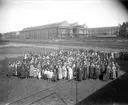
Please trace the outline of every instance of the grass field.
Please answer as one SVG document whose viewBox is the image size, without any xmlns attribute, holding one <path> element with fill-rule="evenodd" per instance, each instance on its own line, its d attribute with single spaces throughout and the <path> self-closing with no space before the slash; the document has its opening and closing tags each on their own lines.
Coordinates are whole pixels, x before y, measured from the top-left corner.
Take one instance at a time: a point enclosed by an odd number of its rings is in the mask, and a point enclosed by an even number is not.
<svg viewBox="0 0 128 105">
<path fill-rule="evenodd" d="M 51 42 L 47 41 L 47 43 L 43 44 L 45 42 L 40 43 L 36 41 L 33 45 L 30 41 L 28 45 L 32 44 L 32 46 L 24 46 L 20 47 L 16 46 L 12 46 L 0 47 L 0 105 L 4 105 L 8 103 L 13 103 L 10 105 L 29 105 L 30 103 L 33 105 L 41 105 L 39 104 L 48 105 L 66 105 L 64 104 L 70 105 L 74 105 L 76 102 L 76 83 L 74 80 L 70 81 L 66 81 L 64 80 L 56 82 L 56 83 L 43 80 L 31 79 L 21 79 L 14 77 L 9 77 L 11 78 L 6 77 L 7 68 L 7 64 L 10 60 L 11 62 L 15 61 L 23 59 L 21 58 L 22 54 L 32 52 L 43 53 L 47 53 L 45 52 L 56 50 L 60 48 L 70 49 L 71 48 L 83 48 L 87 49 L 91 48 L 98 49 L 103 49 L 110 50 L 110 49 L 107 45 L 103 45 L 101 46 L 106 46 L 105 48 L 103 47 L 97 46 L 94 44 L 98 42 L 93 41 L 94 46 L 89 45 L 89 44 L 85 46 L 85 43 L 81 43 L 83 44 L 82 46 L 80 42 L 75 43 L 70 41 L 64 42 L 55 42 L 58 43 L 53 45 L 52 43 L 54 42 Z M 118 85 L 118 89 L 116 89 L 116 85 L 113 85 L 113 81 L 109 81 L 93 80 L 85 80 L 77 83 L 77 90 L 78 88 L 77 96 L 78 102 L 83 101 L 81 100 L 86 99 L 86 104 L 90 101 L 98 102 L 98 98 L 95 100 L 94 96 L 97 96 L 97 91 L 100 91 L 100 94 L 106 94 L 106 97 L 101 99 L 108 100 L 111 98 L 112 101 L 113 97 L 113 91 L 112 93 L 108 92 L 113 88 L 117 90 L 113 90 L 116 94 L 118 98 L 121 94 L 126 94 L 124 90 L 123 91 L 123 92 L 119 89 L 123 89 L 122 86 L 126 85 L 124 83 L 120 88 Z M 127 74 L 128 70 L 127 68 L 128 62 L 118 61 L 121 67 L 121 72 L 120 70 L 121 75 Z M 116 44 L 116 48 L 113 50 L 117 50 L 119 51 L 123 49 L 124 48 L 120 47 Z M 127 50 L 126 47 L 127 44 L 123 42 L 123 47 L 124 46 L 125 46 L 125 50 Z M 91 98 L 90 98 L 93 93 L 95 93 L 95 95 Z M 122 93 L 118 94 L 118 90 L 120 90 Z M 23 45 L 23 40 L 22 42 L 18 42 L 17 44 L 22 43 Z M 118 102 L 117 100 L 113 100 L 114 102 Z M 108 96 L 106 92 L 106 90 L 109 94 Z M 91 41 L 87 42 L 91 44 Z M 107 86 L 109 88 L 103 88 Z M 121 42 L 117 44 L 121 44 L 122 42 Z M 117 84 L 122 84 L 118 82 Z M 111 84 L 111 86 L 107 85 Z M 104 101 L 105 105 L 106 101 Z M 90 103 L 87 105 L 91 105 Z M 102 91 L 99 90 L 102 89 Z M 24 43 L 27 44 L 28 44 L 28 43 Z M 41 47 L 38 46 L 43 46 Z M 118 80 L 113 80 L 116 81 Z"/>
</svg>

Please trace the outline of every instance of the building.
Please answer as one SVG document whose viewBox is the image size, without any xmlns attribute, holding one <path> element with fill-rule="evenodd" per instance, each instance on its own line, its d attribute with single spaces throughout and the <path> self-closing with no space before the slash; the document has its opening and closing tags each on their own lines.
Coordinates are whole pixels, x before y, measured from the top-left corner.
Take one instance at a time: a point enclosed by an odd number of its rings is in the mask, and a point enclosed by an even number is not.
<svg viewBox="0 0 128 105">
<path fill-rule="evenodd" d="M 14 31 L 12 32 L 8 32 L 3 34 L 6 39 L 17 39 L 20 33 L 19 31 Z"/>
<path fill-rule="evenodd" d="M 87 36 L 89 33 L 87 28 L 85 24 L 83 25 L 78 25 L 78 23 L 69 24 L 67 21 L 65 21 L 61 22 L 52 24 L 45 25 L 33 27 L 25 28 L 20 32 L 19 38 L 26 39 L 62 39 L 74 37 L 78 37 L 79 35 L 82 36 Z"/>
<path fill-rule="evenodd" d="M 92 28 L 88 28 L 90 35 L 90 36 L 97 37 L 117 37 L 119 34 L 119 27 L 117 26 L 113 26 L 111 27 L 104 27 Z"/>
</svg>

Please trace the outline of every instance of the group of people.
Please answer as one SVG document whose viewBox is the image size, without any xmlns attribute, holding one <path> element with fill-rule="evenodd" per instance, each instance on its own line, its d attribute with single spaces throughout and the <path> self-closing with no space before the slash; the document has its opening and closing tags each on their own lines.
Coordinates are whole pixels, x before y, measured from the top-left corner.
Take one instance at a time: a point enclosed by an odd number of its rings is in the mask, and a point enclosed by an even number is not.
<svg viewBox="0 0 128 105">
<path fill-rule="evenodd" d="M 22 59 L 21 61 L 14 62 L 10 63 L 9 61 L 8 66 L 8 71 L 7 76 L 16 76 L 20 78 L 33 78 L 44 79 L 50 81 L 56 81 L 60 80 L 65 79 L 69 80 L 74 79 L 78 81 L 89 79 L 97 79 L 99 78 L 105 80 L 114 79 L 118 78 L 119 74 L 119 70 L 120 68 L 118 64 L 115 59 L 115 54 L 114 52 L 106 51 L 97 51 L 90 49 L 92 50 L 75 49 L 72 49 L 68 50 L 60 50 L 52 52 L 49 52 L 45 54 L 41 53 L 39 54 L 33 53 L 25 54 Z"/>
</svg>

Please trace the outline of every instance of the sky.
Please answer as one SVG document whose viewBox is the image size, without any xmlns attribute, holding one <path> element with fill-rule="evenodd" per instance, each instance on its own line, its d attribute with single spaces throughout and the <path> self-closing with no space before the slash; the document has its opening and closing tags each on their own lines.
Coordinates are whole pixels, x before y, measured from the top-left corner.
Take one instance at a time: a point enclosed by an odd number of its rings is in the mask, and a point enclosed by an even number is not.
<svg viewBox="0 0 128 105">
<path fill-rule="evenodd" d="M 24 28 L 34 26 L 44 25 L 47 24 L 59 22 L 63 21 L 67 21 L 69 23 L 73 23 L 77 22 L 82 25 L 82 24 L 86 24 L 88 28 L 95 27 L 101 27 L 112 26 L 116 26 L 120 23 L 127 21 L 128 21 L 128 11 L 116 0 L 0 0 L 0 33 L 8 32 L 13 31 L 20 31 Z"/>
</svg>

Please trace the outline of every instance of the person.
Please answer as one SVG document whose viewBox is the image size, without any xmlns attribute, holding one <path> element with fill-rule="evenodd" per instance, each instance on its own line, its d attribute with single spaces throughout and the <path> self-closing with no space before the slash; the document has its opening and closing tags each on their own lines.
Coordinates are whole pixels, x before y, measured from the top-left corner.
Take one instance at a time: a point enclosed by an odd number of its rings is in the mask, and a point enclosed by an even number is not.
<svg viewBox="0 0 128 105">
<path fill-rule="evenodd" d="M 63 69 L 64 79 L 68 78 L 67 77 L 67 71 L 66 64 L 64 64 Z"/>
<path fill-rule="evenodd" d="M 112 74 L 112 79 L 116 79 L 116 67 L 114 63 L 113 62 L 112 68 L 113 76 Z"/>
<path fill-rule="evenodd" d="M 97 77 L 98 79 L 101 73 L 100 72 L 100 68 L 99 64 L 96 64 L 96 69 Z"/>
<path fill-rule="evenodd" d="M 78 71 L 78 80 L 81 81 L 82 79 L 82 69 L 80 64 Z"/>
<path fill-rule="evenodd" d="M 94 66 L 94 70 L 93 75 L 93 79 L 97 79 L 98 75 L 97 74 L 97 68 L 95 63 Z"/>
<path fill-rule="evenodd" d="M 68 68 L 69 74 L 69 80 L 73 79 L 73 71 L 71 67 L 70 66 L 66 67 Z"/>
<path fill-rule="evenodd" d="M 53 81 L 56 82 L 57 80 L 57 75 L 56 68 L 54 66 L 53 75 Z"/>
<path fill-rule="evenodd" d="M 93 78 L 95 65 L 94 64 L 93 62 L 90 67 L 90 71 L 89 78 Z"/>
<path fill-rule="evenodd" d="M 90 62 L 88 60 L 86 64 L 87 66 L 87 78 L 89 78 L 90 72 Z"/>
<path fill-rule="evenodd" d="M 110 73 L 111 69 L 110 64 L 108 64 L 105 72 L 103 75 L 103 79 L 104 81 L 108 81 L 110 77 Z"/>
<path fill-rule="evenodd" d="M 18 61 L 17 68 L 17 77 L 20 78 L 21 74 L 21 63 L 22 62 Z"/>
<path fill-rule="evenodd" d="M 13 74 L 10 73 L 12 72 L 11 69 L 11 63 L 9 61 L 8 66 L 7 76 L 9 77 Z"/>
<path fill-rule="evenodd" d="M 17 63 L 18 62 L 14 63 L 14 75 L 17 76 Z"/>
<path fill-rule="evenodd" d="M 29 77 L 32 78 L 34 77 L 34 65 L 32 64 L 31 63 L 29 73 Z"/>
<path fill-rule="evenodd" d="M 59 80 L 63 79 L 62 78 L 62 69 L 60 65 L 59 64 L 58 72 Z"/>
<path fill-rule="evenodd" d="M 87 67 L 86 63 L 85 63 L 82 68 L 83 70 L 83 80 L 86 80 L 87 78 Z"/>
<path fill-rule="evenodd" d="M 39 62 L 37 66 L 38 72 L 38 79 L 41 79 L 42 78 L 41 73 L 42 69 L 41 68 L 41 63 Z"/>
<path fill-rule="evenodd" d="M 119 76 L 119 73 L 120 67 L 118 63 L 116 63 L 116 78 L 120 77 Z"/>
</svg>

